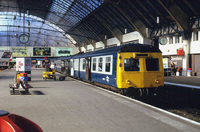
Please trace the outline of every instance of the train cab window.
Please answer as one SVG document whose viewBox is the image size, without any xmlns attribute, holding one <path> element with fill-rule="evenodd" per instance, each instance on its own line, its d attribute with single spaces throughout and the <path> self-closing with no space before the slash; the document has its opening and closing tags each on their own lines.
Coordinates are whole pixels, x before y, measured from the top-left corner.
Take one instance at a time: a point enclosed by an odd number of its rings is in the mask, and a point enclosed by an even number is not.
<svg viewBox="0 0 200 132">
<path fill-rule="evenodd" d="M 102 66 L 103 58 L 99 58 L 98 61 L 98 71 L 102 71 Z"/>
<path fill-rule="evenodd" d="M 106 57 L 106 61 L 105 66 L 106 70 L 104 71 L 109 72 L 110 72 L 111 59 L 111 57 Z"/>
<path fill-rule="evenodd" d="M 147 58 L 146 61 L 146 70 L 149 71 L 159 71 L 160 70 L 159 67 L 159 60 L 156 58 Z"/>
<path fill-rule="evenodd" d="M 129 58 L 131 59 L 124 59 L 124 70 L 127 71 L 139 71 L 140 70 L 139 59 L 135 59 Z"/>
<path fill-rule="evenodd" d="M 95 71 L 96 71 L 96 58 L 93 58 L 92 66 L 93 66 L 92 70 Z"/>
</svg>

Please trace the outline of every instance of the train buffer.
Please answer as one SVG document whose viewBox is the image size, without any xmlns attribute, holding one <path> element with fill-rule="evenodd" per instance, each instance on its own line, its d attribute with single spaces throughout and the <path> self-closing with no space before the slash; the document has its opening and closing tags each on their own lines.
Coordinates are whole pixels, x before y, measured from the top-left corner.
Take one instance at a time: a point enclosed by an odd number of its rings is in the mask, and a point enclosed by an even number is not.
<svg viewBox="0 0 200 132">
<path fill-rule="evenodd" d="M 33 86 L 32 86 L 29 84 L 28 84 L 24 86 L 23 87 L 20 83 L 20 85 L 16 84 L 9 84 L 9 88 L 12 89 L 10 92 L 11 95 L 28 95 L 32 94 L 29 92 L 29 88 L 33 88 Z M 23 91 L 19 89 L 25 89 Z"/>
</svg>

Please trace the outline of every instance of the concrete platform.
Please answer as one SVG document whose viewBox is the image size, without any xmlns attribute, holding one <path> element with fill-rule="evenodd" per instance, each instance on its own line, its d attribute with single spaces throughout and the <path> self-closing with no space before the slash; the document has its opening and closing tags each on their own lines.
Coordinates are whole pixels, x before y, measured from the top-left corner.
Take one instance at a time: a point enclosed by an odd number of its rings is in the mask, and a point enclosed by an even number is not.
<svg viewBox="0 0 200 132">
<path fill-rule="evenodd" d="M 186 87 L 191 88 L 200 89 L 200 77 L 196 76 L 189 76 L 191 77 L 185 76 L 165 76 L 164 78 L 165 84 L 168 84 L 173 85 Z"/>
<path fill-rule="evenodd" d="M 93 132 L 162 132 L 177 132 L 181 131 L 200 132 L 200 124 L 195 122 L 189 121 L 179 117 L 143 104 L 139 102 L 105 90 L 68 78 L 64 81 L 42 80 L 42 69 L 39 70 L 32 70 L 32 81 L 30 83 L 33 87 L 30 91 L 32 95 L 10 95 L 9 83 L 14 83 L 15 70 L 8 70 L 0 72 L 0 109 L 23 116 L 35 122 L 42 128 L 44 132 Z"/>
</svg>

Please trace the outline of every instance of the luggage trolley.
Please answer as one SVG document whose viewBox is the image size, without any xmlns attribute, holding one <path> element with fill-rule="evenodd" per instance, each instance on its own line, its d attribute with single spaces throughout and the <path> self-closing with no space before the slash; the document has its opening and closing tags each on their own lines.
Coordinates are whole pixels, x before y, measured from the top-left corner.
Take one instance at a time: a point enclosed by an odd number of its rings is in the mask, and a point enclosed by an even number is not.
<svg viewBox="0 0 200 132">
<path fill-rule="evenodd" d="M 55 69 L 51 71 L 49 70 L 48 72 L 47 70 L 43 72 L 43 80 L 44 78 L 46 82 L 47 79 L 54 79 L 54 81 L 56 81 L 55 70 Z"/>
</svg>

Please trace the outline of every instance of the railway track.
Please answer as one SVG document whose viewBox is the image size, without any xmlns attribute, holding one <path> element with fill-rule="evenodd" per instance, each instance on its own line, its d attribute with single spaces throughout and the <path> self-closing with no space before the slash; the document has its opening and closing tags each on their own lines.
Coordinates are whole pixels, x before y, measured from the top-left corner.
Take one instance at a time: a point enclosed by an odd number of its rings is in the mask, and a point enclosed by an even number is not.
<svg viewBox="0 0 200 132">
<path fill-rule="evenodd" d="M 166 85 L 161 95 L 158 95 L 157 97 L 146 100 L 142 100 L 142 102 L 149 104 L 154 106 L 168 111 L 176 114 L 187 118 L 195 121 L 200 122 L 200 90 L 196 89 L 192 89 L 185 87 L 174 86 L 170 85 Z"/>
</svg>

